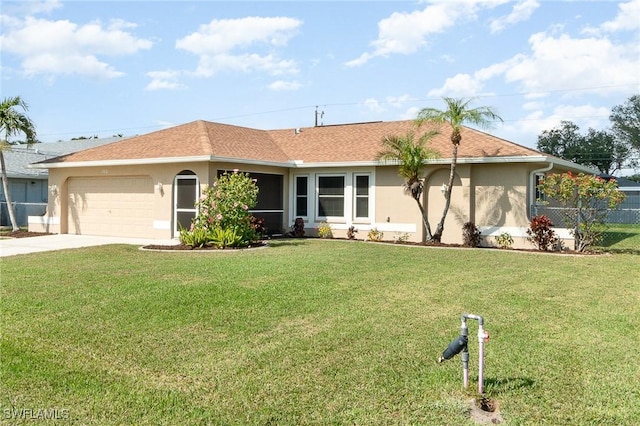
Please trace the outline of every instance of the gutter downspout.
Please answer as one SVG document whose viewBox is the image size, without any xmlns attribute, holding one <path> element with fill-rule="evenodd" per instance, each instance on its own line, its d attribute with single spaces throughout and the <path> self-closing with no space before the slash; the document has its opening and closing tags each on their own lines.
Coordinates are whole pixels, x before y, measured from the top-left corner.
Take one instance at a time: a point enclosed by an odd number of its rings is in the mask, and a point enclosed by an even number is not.
<svg viewBox="0 0 640 426">
<path fill-rule="evenodd" d="M 529 220 L 531 220 L 533 214 L 532 208 L 535 204 L 536 200 L 535 196 L 536 192 L 535 183 L 535 178 L 536 174 L 540 173 L 544 173 L 549 171 L 554 168 L 554 163 L 550 161 L 549 165 L 539 169 L 531 170 L 529 178 L 530 182 L 530 197 Z"/>
</svg>

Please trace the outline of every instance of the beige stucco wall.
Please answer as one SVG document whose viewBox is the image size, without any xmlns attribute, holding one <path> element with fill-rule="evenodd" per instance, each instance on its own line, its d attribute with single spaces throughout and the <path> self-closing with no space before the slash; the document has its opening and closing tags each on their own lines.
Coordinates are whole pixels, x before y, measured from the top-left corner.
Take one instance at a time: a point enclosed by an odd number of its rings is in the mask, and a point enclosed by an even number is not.
<svg viewBox="0 0 640 426">
<path fill-rule="evenodd" d="M 42 218 L 30 218 L 29 229 L 35 232 L 66 233 L 77 233 L 82 232 L 80 227 L 73 223 L 76 209 L 75 205 L 77 200 L 70 199 L 69 188 L 70 179 L 87 178 L 104 179 L 104 184 L 108 186 L 110 181 L 121 180 L 108 178 L 134 177 L 147 178 L 151 186 L 145 193 L 153 190 L 152 201 L 149 217 L 143 218 L 137 217 L 138 221 L 148 222 L 150 230 L 144 238 L 161 239 L 170 239 L 174 237 L 174 219 L 173 214 L 174 202 L 173 185 L 176 175 L 187 170 L 195 173 L 199 179 L 201 190 L 215 181 L 218 170 L 239 170 L 245 172 L 267 173 L 284 175 L 284 183 L 285 217 L 287 217 L 288 197 L 288 169 L 258 165 L 242 165 L 231 163 L 190 162 L 184 163 L 154 164 L 150 165 L 85 167 L 59 169 L 55 168 L 49 170 L 49 198 L 47 211 Z M 52 187 L 57 189 L 55 193 L 50 192 Z M 132 211 L 132 215 L 139 213 Z"/>
<path fill-rule="evenodd" d="M 101 178 L 118 177 L 142 177 L 153 186 L 151 198 L 152 206 L 148 219 L 151 229 L 147 238 L 167 239 L 173 236 L 173 183 L 176 175 L 185 169 L 196 173 L 202 187 L 213 183 L 219 169 L 283 175 L 284 227 L 288 230 L 294 220 L 294 176 L 305 175 L 314 181 L 318 175 L 341 174 L 347 177 L 346 184 L 353 185 L 353 175 L 362 174 L 370 175 L 370 218 L 356 220 L 348 216 L 352 207 L 347 207 L 345 218 L 339 218 L 330 223 L 334 237 L 345 238 L 348 227 L 353 226 L 358 230 L 357 239 L 366 239 L 369 231 L 375 229 L 383 232 L 385 240 L 404 239 L 419 242 L 425 239 L 420 211 L 415 201 L 402 190 L 403 179 L 398 176 L 397 166 L 337 168 L 287 168 L 258 165 L 227 163 L 194 162 L 147 165 L 55 168 L 49 170 L 49 202 L 46 214 L 40 218 L 30 218 L 29 230 L 56 233 L 77 232 L 70 222 L 69 179 L 81 177 Z M 498 163 L 494 164 L 458 164 L 449 211 L 446 219 L 442 241 L 446 243 L 462 243 L 462 224 L 471 220 L 482 231 L 485 245 L 495 245 L 495 236 L 508 231 L 515 240 L 514 247 L 532 247 L 526 240 L 532 171 L 542 169 L 545 164 L 531 164 Z M 428 212 L 429 222 L 433 233 L 442 215 L 445 200 L 442 191 L 443 184 L 448 183 L 449 165 L 432 165 L 425 169 L 424 205 Z M 310 216 L 305 218 L 307 235 L 314 235 L 321 221 L 314 213 L 316 194 L 310 192 Z M 353 191 L 353 187 L 347 189 L 347 204 L 352 202 Z M 55 193 L 50 190 L 55 187 Z"/>
<path fill-rule="evenodd" d="M 495 236 L 508 231 L 514 239 L 514 248 L 530 248 L 531 244 L 526 241 L 526 232 L 529 222 L 528 211 L 530 202 L 528 193 L 532 171 L 540 168 L 544 164 L 529 164 L 499 163 L 496 164 L 458 164 L 451 197 L 451 201 L 444 225 L 442 239 L 444 243 L 459 244 L 463 242 L 462 230 L 464 223 L 470 221 L 475 223 L 485 237 L 482 244 L 489 246 L 495 245 Z M 401 190 L 402 180 L 397 173 L 397 167 L 381 167 L 376 170 L 378 185 L 376 192 L 376 221 L 384 221 L 385 217 L 398 218 L 390 223 L 416 223 L 416 233 L 410 233 L 410 241 L 422 241 L 423 235 L 419 210 L 415 202 Z M 428 212 L 428 219 L 433 234 L 441 218 L 445 203 L 442 187 L 448 183 L 450 169 L 448 165 L 426 167 L 425 175 L 424 205 Z"/>
<path fill-rule="evenodd" d="M 76 232 L 76 227 L 69 222 L 73 220 L 73 204 L 75 200 L 70 199 L 69 190 L 69 178 L 75 178 L 144 177 L 148 177 L 153 186 L 152 206 L 150 215 L 147 219 L 150 224 L 150 234 L 145 238 L 162 239 L 169 239 L 173 237 L 173 183 L 175 176 L 184 170 L 192 170 L 198 177 L 202 185 L 210 180 L 208 163 L 180 163 L 126 166 L 106 166 L 90 167 L 54 168 L 49 170 L 49 198 L 47 211 L 42 218 L 30 218 L 29 230 L 42 232 L 59 233 Z M 109 184 L 106 178 L 105 185 Z M 56 187 L 56 191 L 51 190 Z"/>
<path fill-rule="evenodd" d="M 395 237 L 408 235 L 410 241 L 420 242 L 423 237 L 423 231 L 421 215 L 417 203 L 410 196 L 405 194 L 401 186 L 404 181 L 398 176 L 397 167 L 376 167 L 375 176 L 375 221 L 373 227 L 384 233 L 384 239 L 391 240 Z M 367 233 L 363 233 L 360 238 L 365 239 Z"/>
</svg>

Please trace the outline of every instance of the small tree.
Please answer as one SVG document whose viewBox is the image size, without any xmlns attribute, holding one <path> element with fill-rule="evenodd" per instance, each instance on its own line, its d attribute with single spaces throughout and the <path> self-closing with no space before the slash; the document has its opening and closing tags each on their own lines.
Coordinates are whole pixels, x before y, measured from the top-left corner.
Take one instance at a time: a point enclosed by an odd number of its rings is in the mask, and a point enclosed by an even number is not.
<svg viewBox="0 0 640 426">
<path fill-rule="evenodd" d="M 451 198 L 458 158 L 458 150 L 462 140 L 462 131 L 463 124 L 467 123 L 485 128 L 489 127 L 493 121 L 503 121 L 491 107 L 484 106 L 471 108 L 472 99 L 443 97 L 447 109 L 441 110 L 434 108 L 423 108 L 418 114 L 416 121 L 419 125 L 429 122 L 437 125 L 445 123 L 451 127 L 451 131 L 450 140 L 452 144 L 452 159 L 450 169 L 449 178 L 444 195 L 445 197 L 445 203 L 441 218 L 430 240 L 440 242 L 444 231 L 444 225 L 450 206 Z"/>
<path fill-rule="evenodd" d="M 437 156 L 436 152 L 427 146 L 428 142 L 437 135 L 437 131 L 429 131 L 416 140 L 413 133 L 409 133 L 404 136 L 389 136 L 384 138 L 381 143 L 383 148 L 377 155 L 376 159 L 385 162 L 390 161 L 398 164 L 398 175 L 404 179 L 403 187 L 405 194 L 410 195 L 416 202 L 420 211 L 426 235 L 426 240 L 432 240 L 432 234 L 431 229 L 428 219 L 428 215 L 422 203 L 422 195 L 424 187 L 424 182 L 423 169 L 427 161 Z"/>
<path fill-rule="evenodd" d="M 574 249 L 582 253 L 587 247 L 597 244 L 601 240 L 603 232 L 606 228 L 605 221 L 609 210 L 617 208 L 626 197 L 617 187 L 615 181 L 606 180 L 596 176 L 581 173 L 577 175 L 568 172 L 563 174 L 552 174 L 543 178 L 538 187 L 542 194 L 561 205 L 565 223 L 574 237 L 575 243 Z"/>
</svg>

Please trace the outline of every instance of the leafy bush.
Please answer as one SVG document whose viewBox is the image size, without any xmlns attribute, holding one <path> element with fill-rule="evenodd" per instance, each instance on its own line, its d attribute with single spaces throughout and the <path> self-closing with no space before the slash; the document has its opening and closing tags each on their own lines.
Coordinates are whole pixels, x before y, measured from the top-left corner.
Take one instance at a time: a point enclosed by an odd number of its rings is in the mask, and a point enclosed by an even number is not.
<svg viewBox="0 0 640 426">
<path fill-rule="evenodd" d="M 368 232 L 367 239 L 369 241 L 374 241 L 378 242 L 382 240 L 384 233 L 380 231 L 377 230 L 377 228 L 373 228 Z"/>
<path fill-rule="evenodd" d="M 555 231 L 550 228 L 554 225 L 549 218 L 543 214 L 539 216 L 534 216 L 530 223 L 529 229 L 527 229 L 527 240 L 533 243 L 540 251 L 549 251 L 559 245 L 559 240 L 555 234 Z"/>
<path fill-rule="evenodd" d="M 211 245 L 221 249 L 229 247 L 239 247 L 243 245 L 242 236 L 237 234 L 236 230 L 232 228 L 224 229 L 220 227 L 216 227 L 211 231 L 209 237 Z"/>
<path fill-rule="evenodd" d="M 500 248 L 507 249 L 511 248 L 513 246 L 514 242 L 514 241 L 511 235 L 507 232 L 503 232 L 503 233 L 496 237 L 495 238 L 496 242 Z"/>
<path fill-rule="evenodd" d="M 212 186 L 206 187 L 196 206 L 198 213 L 192 221 L 191 228 L 187 231 L 180 231 L 180 241 L 192 247 L 202 247 L 210 243 L 218 247 L 244 247 L 261 237 L 260 228 L 264 229 L 264 224 L 254 219 L 249 210 L 255 206 L 257 202 L 258 188 L 254 180 L 250 178 L 249 174 L 236 171 L 232 173 L 223 173 Z"/>
<path fill-rule="evenodd" d="M 181 227 L 179 231 L 179 239 L 181 243 L 192 248 L 201 248 L 208 244 L 209 240 L 209 230 L 202 228 L 198 228 L 186 229 Z"/>
<path fill-rule="evenodd" d="M 256 236 L 260 238 L 264 237 L 267 233 L 267 229 L 264 223 L 264 219 L 263 218 L 259 218 L 252 215 L 251 217 L 250 215 L 250 225 L 252 228 Z"/>
<path fill-rule="evenodd" d="M 463 245 L 470 247 L 476 247 L 480 246 L 481 240 L 481 233 L 473 222 L 466 222 L 463 226 Z"/>
<path fill-rule="evenodd" d="M 393 238 L 394 242 L 397 243 L 402 243 L 407 242 L 409 238 L 409 234 L 405 232 L 406 233 L 402 233 L 396 232 L 396 233 Z"/>
<path fill-rule="evenodd" d="M 301 217 L 297 217 L 299 218 L 296 218 L 290 232 L 289 231 L 289 236 L 297 238 L 302 238 L 305 234 L 305 229 L 304 231 L 305 226 L 304 221 Z"/>
<path fill-rule="evenodd" d="M 330 238 L 332 237 L 332 233 L 331 226 L 326 222 L 322 222 L 318 228 L 318 236 L 321 238 Z"/>
<path fill-rule="evenodd" d="M 355 235 L 358 231 L 356 230 L 354 226 L 350 226 L 347 231 L 347 237 L 350 241 L 351 240 L 355 239 Z"/>
</svg>

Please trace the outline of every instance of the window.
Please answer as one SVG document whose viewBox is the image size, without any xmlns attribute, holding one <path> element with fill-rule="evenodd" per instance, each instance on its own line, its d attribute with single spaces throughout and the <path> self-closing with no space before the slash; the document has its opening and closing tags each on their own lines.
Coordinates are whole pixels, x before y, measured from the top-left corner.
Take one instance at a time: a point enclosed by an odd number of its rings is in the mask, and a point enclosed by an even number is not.
<svg viewBox="0 0 640 426">
<path fill-rule="evenodd" d="M 269 235 L 282 233 L 284 220 L 284 180 L 283 175 L 277 174 L 260 173 L 248 172 L 250 177 L 254 179 L 259 190 L 257 200 L 256 206 L 250 211 L 254 217 L 263 219 Z M 232 173 L 232 170 L 217 170 L 217 176 L 220 177 L 225 173 Z"/>
<path fill-rule="evenodd" d="M 539 186 L 544 176 L 543 174 L 536 174 L 535 177 L 535 195 L 536 199 L 534 200 L 535 204 L 539 204 L 544 202 L 545 198 L 544 194 L 540 191 Z"/>
<path fill-rule="evenodd" d="M 354 210 L 354 218 L 369 218 L 369 175 L 355 175 Z"/>
<path fill-rule="evenodd" d="M 304 217 L 308 216 L 308 176 L 297 176 L 295 183 L 296 186 L 295 191 L 295 213 L 296 217 Z"/>
<path fill-rule="evenodd" d="M 318 176 L 318 217 L 344 217 L 344 202 L 345 180 L 344 176 Z"/>
</svg>

